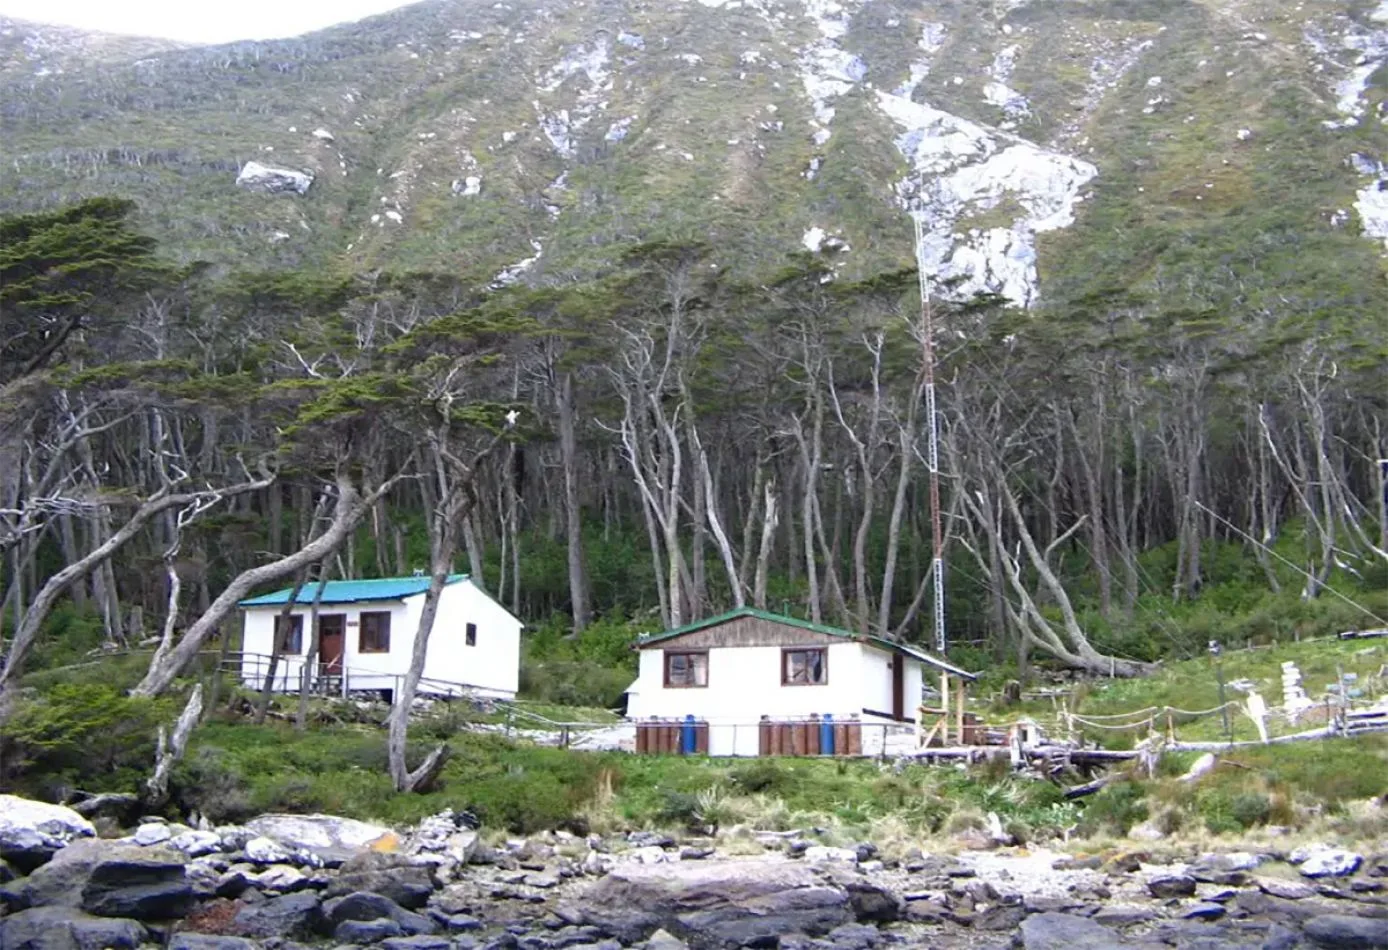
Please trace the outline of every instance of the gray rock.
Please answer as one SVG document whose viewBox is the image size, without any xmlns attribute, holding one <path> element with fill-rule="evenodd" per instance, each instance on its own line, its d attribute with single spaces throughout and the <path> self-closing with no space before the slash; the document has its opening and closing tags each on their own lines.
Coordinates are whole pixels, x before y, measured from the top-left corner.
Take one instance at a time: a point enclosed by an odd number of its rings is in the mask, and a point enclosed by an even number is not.
<svg viewBox="0 0 1388 950">
<path fill-rule="evenodd" d="M 393 920 L 386 918 L 369 920 L 344 920 L 337 924 L 333 932 L 334 939 L 342 943 L 363 944 L 377 943 L 388 938 L 402 936 L 403 932 L 399 924 Z"/>
<path fill-rule="evenodd" d="M 1151 908 L 1132 905 L 1103 905 L 1093 914 L 1091 919 L 1105 925 L 1121 927 L 1152 920 L 1156 915 Z"/>
<path fill-rule="evenodd" d="M 222 837 L 215 832 L 198 830 L 191 830 L 172 837 L 168 842 L 171 847 L 191 857 L 196 857 L 216 853 L 222 849 Z"/>
<path fill-rule="evenodd" d="M 1307 922 L 1303 932 L 1316 946 L 1341 950 L 1372 950 L 1376 948 L 1388 948 L 1388 919 L 1337 915 L 1321 915 Z"/>
<path fill-rule="evenodd" d="M 60 849 L 73 840 L 92 837 L 97 833 L 91 823 L 72 809 L 10 795 L 0 795 L 0 858 L 8 862 L 21 872 L 28 873 L 47 861 Z"/>
<path fill-rule="evenodd" d="M 452 944 L 448 938 L 444 937 L 424 935 L 412 936 L 393 937 L 385 940 L 382 945 L 387 950 L 451 950 Z"/>
<path fill-rule="evenodd" d="M 627 840 L 631 846 L 636 848 L 649 847 L 656 847 L 665 848 L 674 847 L 676 843 L 673 837 L 665 833 L 653 831 L 637 831 L 627 834 Z"/>
<path fill-rule="evenodd" d="M 1252 882 L 1263 892 L 1279 898 L 1291 900 L 1301 900 L 1314 896 L 1317 888 L 1304 882 L 1273 878 L 1258 877 Z"/>
<path fill-rule="evenodd" d="M 78 908 L 96 916 L 156 920 L 183 917 L 193 908 L 194 894 L 186 876 L 183 856 L 161 847 L 147 848 L 98 839 L 84 839 L 74 842 L 57 853 L 52 860 L 15 885 L 25 905 L 32 907 L 58 906 Z"/>
<path fill-rule="evenodd" d="M 661 927 L 680 937 L 697 932 L 705 942 L 737 946 L 760 945 L 783 933 L 824 934 L 855 919 L 848 890 L 824 885 L 815 870 L 804 864 L 763 859 L 644 865 L 622 864 L 588 890 L 584 918 L 627 943 L 637 942 Z M 858 896 L 868 910 L 877 909 L 886 901 L 874 890 L 865 890 Z"/>
<path fill-rule="evenodd" d="M 300 892 L 245 906 L 236 914 L 233 923 L 238 932 L 252 938 L 292 938 L 311 939 L 323 926 L 324 918 L 318 897 L 311 892 Z"/>
<path fill-rule="evenodd" d="M 705 847 L 685 846 L 680 849 L 680 854 L 681 860 L 702 860 L 711 857 L 715 854 L 715 849 L 711 847 Z"/>
<path fill-rule="evenodd" d="M 388 828 L 348 818 L 320 814 L 308 815 L 269 814 L 260 816 L 247 823 L 246 830 L 253 835 L 271 839 L 290 851 L 314 854 L 330 866 L 336 865 L 366 850 L 392 833 Z"/>
<path fill-rule="evenodd" d="M 1298 865 L 1300 873 L 1310 878 L 1341 877 L 1354 873 L 1363 862 L 1362 856 L 1344 849 L 1324 846 L 1313 846 L 1293 853 L 1291 860 Z"/>
<path fill-rule="evenodd" d="M 323 912 L 330 925 L 336 925 L 345 921 L 369 921 L 388 918 L 397 925 L 400 933 L 406 935 L 433 934 L 438 928 L 431 919 L 403 908 L 386 896 L 369 892 L 354 892 L 345 896 L 327 901 L 323 906 Z"/>
<path fill-rule="evenodd" d="M 405 855 L 368 852 L 350 859 L 343 864 L 337 878 L 326 888 L 325 897 L 341 896 L 357 891 L 366 891 L 383 895 L 405 908 L 415 910 L 424 907 L 437 887 L 431 867 L 414 863 L 413 859 Z"/>
<path fill-rule="evenodd" d="M 688 950 L 688 945 L 683 941 L 675 937 L 661 928 L 651 935 L 646 942 L 646 950 Z"/>
<path fill-rule="evenodd" d="M 455 914 L 444 917 L 443 925 L 448 931 L 455 933 L 476 931 L 481 929 L 485 926 L 480 919 L 466 914 Z"/>
<path fill-rule="evenodd" d="M 1146 886 L 1152 896 L 1161 899 L 1188 897 L 1195 895 L 1197 882 L 1192 876 L 1180 874 L 1161 874 L 1148 879 Z"/>
<path fill-rule="evenodd" d="M 94 917 L 71 908 L 54 906 L 29 909 L 0 918 L 0 950 L 132 950 L 146 941 L 147 935 L 144 927 L 136 921 Z"/>
<path fill-rule="evenodd" d="M 312 175 L 298 171 L 267 166 L 255 161 L 248 161 L 241 169 L 236 179 L 236 185 L 272 194 L 292 192 L 301 195 L 306 194 L 314 179 Z"/>
<path fill-rule="evenodd" d="M 82 817 L 92 820 L 99 818 L 110 818 L 122 825 L 129 825 L 140 811 L 140 802 L 138 796 L 130 793 L 108 793 L 92 795 L 80 801 L 72 803 L 70 807 Z"/>
<path fill-rule="evenodd" d="M 1210 902 L 1200 902 L 1182 909 L 1181 916 L 1185 919 L 1216 920 L 1224 916 L 1226 912 L 1224 906 L 1218 903 Z"/>
<path fill-rule="evenodd" d="M 868 950 L 877 945 L 881 938 L 881 934 L 876 927 L 863 924 L 849 924 L 835 928 L 827 934 L 825 939 L 833 943 L 835 947 L 844 950 Z"/>
<path fill-rule="evenodd" d="M 136 844 L 142 846 L 150 846 L 167 842 L 173 837 L 173 833 L 167 824 L 163 822 L 146 822 L 137 829 L 133 837 Z"/>
<path fill-rule="evenodd" d="M 1118 950 L 1127 944 L 1118 933 L 1090 919 L 1061 914 L 1045 913 L 1029 916 L 1020 926 L 1020 946 L 1026 950 Z"/>
<path fill-rule="evenodd" d="M 1244 891 L 1239 894 L 1233 902 L 1238 909 L 1247 915 L 1276 921 L 1303 921 L 1316 916 L 1320 911 L 1310 903 L 1281 898 L 1259 891 Z"/>
<path fill-rule="evenodd" d="M 249 939 L 231 936 L 222 936 L 188 933 L 179 933 L 172 936 L 167 950 L 257 950 L 257 944 Z"/>
<path fill-rule="evenodd" d="M 1279 924 L 1274 924 L 1268 929 L 1267 934 L 1259 950 L 1294 950 L 1300 943 L 1300 938 L 1297 933 Z"/>
</svg>

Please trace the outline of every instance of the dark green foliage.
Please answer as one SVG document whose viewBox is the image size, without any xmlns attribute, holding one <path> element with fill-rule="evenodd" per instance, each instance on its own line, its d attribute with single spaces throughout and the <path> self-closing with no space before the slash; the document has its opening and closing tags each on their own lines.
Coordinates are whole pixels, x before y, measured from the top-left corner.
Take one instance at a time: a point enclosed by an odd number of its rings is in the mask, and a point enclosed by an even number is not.
<svg viewBox="0 0 1388 950">
<path fill-rule="evenodd" d="M 1124 835 L 1135 825 L 1147 819 L 1150 813 L 1143 785 L 1127 781 L 1120 781 L 1109 784 L 1092 796 L 1084 800 L 1080 829 L 1084 834 L 1098 834 L 1104 832 L 1117 835 Z"/>
<path fill-rule="evenodd" d="M 734 787 L 745 793 L 775 793 L 781 791 L 787 783 L 787 774 L 776 759 L 758 759 L 743 765 L 734 767 L 729 774 L 730 781 Z"/>
<path fill-rule="evenodd" d="M 48 799 L 75 788 L 92 791 L 131 791 L 154 762 L 156 730 L 170 704 L 125 696 L 119 689 L 96 683 L 59 684 L 40 696 L 21 700 L 0 734 L 0 788 L 22 790 Z"/>
</svg>

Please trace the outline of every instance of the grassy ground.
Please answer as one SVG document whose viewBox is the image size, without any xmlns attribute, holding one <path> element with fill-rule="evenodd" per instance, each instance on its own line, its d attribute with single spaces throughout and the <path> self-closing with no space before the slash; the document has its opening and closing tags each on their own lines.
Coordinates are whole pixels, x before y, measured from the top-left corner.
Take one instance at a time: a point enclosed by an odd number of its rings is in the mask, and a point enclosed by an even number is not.
<svg viewBox="0 0 1388 950">
<path fill-rule="evenodd" d="M 1148 733 L 1144 709 L 1209 710 L 1220 705 L 1218 677 L 1214 658 L 1204 657 L 1164 664 L 1152 676 L 1129 680 L 1091 681 L 1076 686 L 1065 695 L 1008 706 L 994 704 L 982 710 L 989 721 L 1006 722 L 1028 715 L 1064 735 L 1063 710 L 1108 726 L 1139 722 L 1139 728 L 1122 729 L 1077 723 L 1077 732 L 1110 748 L 1126 748 Z M 1320 700 L 1341 673 L 1355 677 L 1348 687 L 1362 691 L 1362 702 L 1388 693 L 1388 681 L 1379 675 L 1388 663 L 1387 640 L 1325 640 L 1307 643 L 1284 643 L 1224 653 L 1219 662 L 1226 684 L 1226 699 L 1242 702 L 1247 695 L 1227 684 L 1249 680 L 1271 708 L 1282 703 L 1282 662 L 1295 661 L 1302 674 L 1303 686 L 1310 697 Z M 1215 741 L 1224 738 L 1223 718 L 1217 713 L 1196 717 L 1174 713 L 1170 716 L 1177 738 L 1190 741 Z M 1279 716 L 1269 716 L 1267 722 L 1272 736 L 1301 731 L 1325 723 L 1324 706 L 1319 706 L 1292 723 Z M 1259 738 L 1252 719 L 1236 707 L 1229 710 L 1231 730 L 1235 741 L 1252 741 Z M 1165 734 L 1168 720 L 1165 712 L 1155 713 L 1156 727 Z M 1122 715 L 1120 719 L 1095 719 Z"/>
</svg>

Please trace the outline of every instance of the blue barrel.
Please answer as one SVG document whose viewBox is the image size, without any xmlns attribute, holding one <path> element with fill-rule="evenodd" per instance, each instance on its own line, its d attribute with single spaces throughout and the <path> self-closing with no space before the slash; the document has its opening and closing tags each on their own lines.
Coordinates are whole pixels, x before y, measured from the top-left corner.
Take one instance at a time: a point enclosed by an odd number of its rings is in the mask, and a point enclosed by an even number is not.
<svg viewBox="0 0 1388 950">
<path fill-rule="evenodd" d="M 821 719 L 820 732 L 820 753 L 826 755 L 835 755 L 834 742 L 834 732 L 832 714 L 825 713 Z"/>
<path fill-rule="evenodd" d="M 681 733 L 681 752 L 687 755 L 696 753 L 696 731 L 695 718 L 692 714 L 685 717 Z"/>
</svg>

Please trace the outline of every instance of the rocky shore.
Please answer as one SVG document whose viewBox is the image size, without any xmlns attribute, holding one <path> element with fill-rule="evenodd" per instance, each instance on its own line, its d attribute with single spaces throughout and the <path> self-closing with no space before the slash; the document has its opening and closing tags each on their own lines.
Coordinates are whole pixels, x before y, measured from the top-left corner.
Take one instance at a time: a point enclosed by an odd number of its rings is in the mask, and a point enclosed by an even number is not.
<svg viewBox="0 0 1388 950">
<path fill-rule="evenodd" d="M 1367 856 L 1325 844 L 1279 853 L 1243 851 L 1196 855 L 1162 864 L 1141 851 L 1081 857 L 1039 850 L 1008 849 L 883 860 L 869 842 L 850 848 L 826 847 L 811 833 L 769 833 L 726 854 L 716 839 L 679 841 L 655 831 L 605 838 L 556 832 L 486 847 L 469 815 L 445 812 L 403 832 L 333 816 L 264 815 L 242 826 L 193 828 L 152 819 L 116 834 L 119 798 L 71 809 L 0 795 L 0 950 L 94 950 L 164 946 L 181 950 L 292 949 L 301 945 L 419 950 L 591 950 L 768 947 L 862 950 L 879 947 L 986 948 L 1020 947 L 1029 950 L 1308 948 L 1388 948 L 1388 854 Z"/>
</svg>

